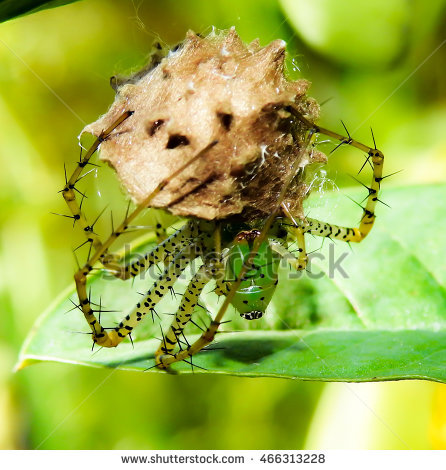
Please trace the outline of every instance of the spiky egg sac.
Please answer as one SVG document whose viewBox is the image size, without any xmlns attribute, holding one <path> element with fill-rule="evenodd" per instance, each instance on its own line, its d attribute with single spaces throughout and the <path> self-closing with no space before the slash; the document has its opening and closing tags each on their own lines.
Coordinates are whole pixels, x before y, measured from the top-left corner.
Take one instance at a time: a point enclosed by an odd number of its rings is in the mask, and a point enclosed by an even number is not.
<svg viewBox="0 0 446 470">
<path fill-rule="evenodd" d="M 318 118 L 319 107 L 315 100 L 306 96 L 309 82 L 303 79 L 291 81 L 284 76 L 285 41 L 277 40 L 262 48 L 257 39 L 249 44 L 243 43 L 232 27 L 228 31 L 214 32 L 204 37 L 189 31 L 181 46 L 157 63 L 152 63 L 116 86 L 116 98 L 108 112 L 83 130 L 97 136 L 123 113 L 130 110 L 134 112 L 101 146 L 101 158 L 114 168 L 122 185 L 136 204 L 141 204 L 161 182 L 168 179 L 169 183 L 150 203 L 151 207 L 163 208 L 178 216 L 212 220 L 230 218 L 240 218 L 245 221 L 268 216 L 275 208 L 278 196 L 295 162 L 299 159 L 299 170 L 288 188 L 284 201 L 297 217 L 302 216 L 302 203 L 308 192 L 303 175 L 305 166 L 313 162 L 325 162 L 326 158 L 320 151 L 303 149 L 306 132 L 303 124 L 294 118 L 284 109 L 288 103 L 293 102 L 305 118 L 312 122 Z M 218 142 L 174 178 L 168 177 L 214 141 Z"/>
</svg>

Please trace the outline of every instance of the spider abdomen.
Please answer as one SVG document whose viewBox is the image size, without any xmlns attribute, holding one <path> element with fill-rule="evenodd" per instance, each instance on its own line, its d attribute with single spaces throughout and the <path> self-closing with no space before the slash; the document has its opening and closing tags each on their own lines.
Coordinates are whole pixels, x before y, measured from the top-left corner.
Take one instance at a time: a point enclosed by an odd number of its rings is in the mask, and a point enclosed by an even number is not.
<svg viewBox="0 0 446 470">
<path fill-rule="evenodd" d="M 272 249 L 268 241 L 264 241 L 260 245 L 255 257 L 247 268 L 246 272 L 242 277 L 241 283 L 231 301 L 232 304 L 242 317 L 249 320 L 257 319 L 262 316 L 271 300 L 278 282 L 278 271 L 280 258 Z M 256 230 L 250 230 L 252 231 L 240 232 L 235 239 L 234 243 L 227 253 L 225 262 L 226 268 L 226 276 L 227 280 L 236 280 L 240 275 L 244 265 L 248 260 L 249 255 L 253 249 L 253 245 L 260 232 Z"/>
</svg>

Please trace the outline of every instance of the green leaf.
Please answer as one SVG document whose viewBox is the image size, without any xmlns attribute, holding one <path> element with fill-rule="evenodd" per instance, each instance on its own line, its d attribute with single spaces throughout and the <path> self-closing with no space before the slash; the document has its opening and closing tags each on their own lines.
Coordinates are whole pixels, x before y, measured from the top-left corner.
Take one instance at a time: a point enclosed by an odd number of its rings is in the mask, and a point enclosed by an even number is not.
<svg viewBox="0 0 446 470">
<path fill-rule="evenodd" d="M 334 0 L 320 0 L 316 2 L 309 0 L 280 0 L 281 5 L 288 20 L 306 43 L 316 51 L 328 58 L 339 63 L 359 67 L 387 66 L 398 58 L 404 52 L 408 39 L 407 31 L 411 24 L 411 6 L 404 0 L 376 0 L 372 2 L 359 2 L 355 0 L 345 0 L 341 2 Z"/>
<path fill-rule="evenodd" d="M 314 253 L 311 264 L 312 275 L 296 274 L 292 280 L 287 271 L 283 271 L 270 309 L 261 320 L 250 322 L 242 320 L 232 311 L 227 311 L 226 318 L 234 321 L 224 325 L 226 332 L 218 335 L 215 350 L 202 352 L 193 358 L 195 372 L 209 372 L 246 376 L 268 376 L 331 381 L 363 381 L 419 378 L 446 382 L 446 267 L 444 261 L 444 249 L 446 184 L 400 188 L 384 191 L 382 198 L 392 209 L 380 204 L 375 227 L 364 243 L 350 247 L 338 241 L 334 246 L 326 240 L 322 249 Z M 153 356 L 160 334 L 159 320 L 146 319 L 142 329 L 135 330 L 134 347 L 127 342 L 114 349 L 103 349 L 91 353 L 91 336 L 74 332 L 89 332 L 80 311 L 65 312 L 74 306 L 69 299 L 77 300 L 71 287 L 38 321 L 29 336 L 20 355 L 18 369 L 34 362 L 47 360 L 101 367 L 118 367 L 122 369 L 143 370 L 153 365 Z M 126 314 L 138 300 L 138 291 L 147 290 L 150 281 L 138 279 L 133 288 L 130 283 L 101 278 L 98 273 L 90 282 L 94 300 Z M 350 225 L 359 219 L 361 210 L 340 192 L 332 194 L 315 193 L 310 200 L 311 216 L 334 223 Z M 166 326 L 172 317 L 161 313 L 173 313 L 179 300 L 165 297 L 157 310 Z M 344 277 L 340 269 L 331 276 L 321 275 L 330 272 L 330 257 L 335 261 L 344 256 L 340 266 L 349 277 Z M 213 313 L 218 309 L 214 294 L 207 293 L 203 300 Z M 319 248 L 322 240 L 316 237 L 307 241 L 309 251 Z M 176 370 L 191 372 L 190 364 L 181 363 L 174 366 Z M 347 193 L 360 201 L 364 196 L 363 192 L 351 190 Z M 111 326 L 110 316 L 106 321 L 104 312 L 103 319 Z"/>
<path fill-rule="evenodd" d="M 52 1 L 44 0 L 0 0 L 0 22 L 6 21 L 15 17 L 33 13 L 45 9 L 52 8 L 71 3 L 78 0 L 50 0 Z"/>
</svg>

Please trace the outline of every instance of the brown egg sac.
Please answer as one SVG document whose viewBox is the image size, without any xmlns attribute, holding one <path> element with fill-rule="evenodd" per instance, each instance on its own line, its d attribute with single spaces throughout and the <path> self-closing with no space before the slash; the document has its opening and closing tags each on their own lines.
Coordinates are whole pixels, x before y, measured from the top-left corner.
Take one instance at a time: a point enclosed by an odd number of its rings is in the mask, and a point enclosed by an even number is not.
<svg viewBox="0 0 446 470">
<path fill-rule="evenodd" d="M 204 38 L 189 31 L 180 47 L 126 80 L 115 81 L 116 98 L 108 112 L 95 122 L 86 126 L 84 130 L 97 136 L 123 113 L 130 110 L 134 112 L 101 146 L 101 159 L 106 161 L 115 169 L 122 184 L 134 202 L 141 203 L 164 179 L 170 181 L 151 202 L 151 207 L 164 208 L 176 215 L 213 220 L 237 216 L 245 220 L 264 217 L 276 208 L 278 196 L 295 162 L 299 158 L 299 170 L 289 186 L 284 201 L 297 217 L 302 216 L 302 202 L 309 191 L 304 182 L 304 167 L 311 162 L 325 162 L 326 156 L 313 149 L 302 149 L 306 134 L 305 126 L 284 110 L 287 104 L 293 102 L 308 121 L 316 121 L 320 108 L 314 99 L 305 96 L 310 83 L 306 80 L 288 81 L 284 74 L 285 42 L 277 40 L 262 48 L 257 40 L 247 45 L 242 42 L 233 27 L 227 31 L 211 33 Z M 208 150 L 174 178 L 168 177 L 208 146 Z"/>
</svg>

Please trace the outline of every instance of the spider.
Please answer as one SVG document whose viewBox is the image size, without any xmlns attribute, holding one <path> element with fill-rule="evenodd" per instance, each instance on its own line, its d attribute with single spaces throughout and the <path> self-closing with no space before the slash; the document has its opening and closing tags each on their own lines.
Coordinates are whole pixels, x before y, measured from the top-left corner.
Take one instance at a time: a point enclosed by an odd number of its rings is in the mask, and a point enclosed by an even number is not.
<svg viewBox="0 0 446 470">
<path fill-rule="evenodd" d="M 348 242 L 361 242 L 372 229 L 382 176 L 383 153 L 374 146 L 370 147 L 352 139 L 347 130 L 347 137 L 315 125 L 319 109 L 317 103 L 306 95 L 308 84 L 306 80 L 289 81 L 283 76 L 285 42 L 277 40 L 262 48 L 257 41 L 245 46 L 233 28 L 227 31 L 214 32 L 205 37 L 189 32 L 183 42 L 163 58 L 159 44 L 148 66 L 129 78 L 112 77 L 111 84 L 116 92 L 116 98 L 109 112 L 83 130 L 96 136 L 95 142 L 84 155 L 61 191 L 75 221 L 79 222 L 91 246 L 91 256 L 74 277 L 81 310 L 91 329 L 93 344 L 105 347 L 115 347 L 129 335 L 174 285 L 184 270 L 197 258 L 203 262 L 187 286 L 169 329 L 164 333 L 155 357 L 155 366 L 166 371 L 176 361 L 186 361 L 213 341 L 229 305 L 233 306 L 245 320 L 254 321 L 262 316 L 272 297 L 278 281 L 278 266 L 281 259 L 294 269 L 303 270 L 306 266 L 305 233 Z M 312 162 L 325 162 L 327 157 L 315 149 L 315 138 L 319 133 L 365 152 L 373 174 L 359 227 L 352 228 L 334 225 L 303 216 L 302 203 L 310 190 L 305 183 L 305 167 Z M 87 220 L 76 198 L 75 186 L 90 159 L 101 146 L 101 158 L 115 169 L 122 184 L 137 206 L 105 241 L 101 241 Z M 115 328 L 104 329 L 87 295 L 87 278 L 97 262 L 119 279 L 129 280 L 156 264 L 163 267 L 162 272 L 131 313 L 124 317 Z M 160 208 L 186 219 L 185 224 L 137 261 L 129 262 L 110 251 L 111 246 L 128 228 L 134 219 L 149 207 Z M 216 283 L 215 293 L 224 299 L 215 317 L 194 343 L 185 345 L 180 339 L 193 316 L 203 289 L 211 280 Z M 297 255 L 287 249 L 290 242 L 298 244 Z"/>
</svg>

